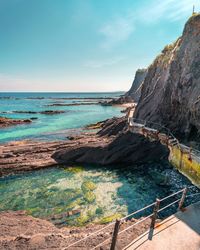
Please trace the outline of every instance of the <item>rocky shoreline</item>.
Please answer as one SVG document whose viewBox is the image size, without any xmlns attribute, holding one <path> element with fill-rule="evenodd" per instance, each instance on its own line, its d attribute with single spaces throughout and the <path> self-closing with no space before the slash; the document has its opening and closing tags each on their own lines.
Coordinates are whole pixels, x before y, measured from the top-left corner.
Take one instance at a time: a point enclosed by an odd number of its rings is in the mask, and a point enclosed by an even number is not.
<svg viewBox="0 0 200 250">
<path fill-rule="evenodd" d="M 63 153 L 69 157 L 67 161 L 73 163 L 80 162 L 80 154 L 82 154 L 82 162 L 86 162 L 98 163 L 103 165 L 120 161 L 125 163 L 146 161 L 150 158 L 144 159 L 144 151 L 150 149 L 152 157 L 159 154 L 163 158 L 163 152 L 167 153 L 162 146 L 154 145 L 150 147 L 150 142 L 138 135 L 132 135 L 127 131 L 126 122 L 126 117 L 123 118 L 113 118 L 87 128 L 90 129 L 102 128 L 97 132 L 85 132 L 77 137 L 71 137 L 71 140 L 55 142 L 43 142 L 25 141 L 8 143 L 0 146 L 0 174 L 1 176 L 35 170 L 37 169 L 66 164 L 66 161 L 62 162 L 58 162 L 57 155 Z M 0 249 L 37 249 L 38 247 L 46 249 L 54 247 L 61 249 L 97 230 L 101 229 L 105 225 L 97 224 L 90 224 L 82 228 L 73 227 L 71 228 L 63 227 L 59 229 L 50 222 L 30 216 L 24 211 L 6 211 L 0 213 L 0 225 L 1 229 L 0 236 Z M 131 229 L 124 234 L 123 237 L 119 237 L 119 243 L 121 247 L 127 245 L 127 240 L 131 241 L 139 235 L 148 229 L 150 221 L 146 220 L 139 228 Z M 88 249 L 88 247 L 93 247 L 106 239 L 112 235 L 112 227 L 107 231 L 101 231 L 97 236 L 92 238 L 88 241 L 82 243 L 71 249 Z M 129 226 L 138 220 L 135 219 L 123 222 L 121 226 L 122 229 Z M 136 142 L 130 143 L 130 150 L 121 150 L 129 140 L 131 142 L 134 137 Z M 126 160 L 125 156 L 132 151 L 134 156 Z M 143 151 L 137 154 L 139 142 L 142 146 Z M 99 161 L 102 157 L 102 150 L 108 160 Z M 102 249 L 109 249 L 109 245 L 105 245 Z M 111 152 L 114 160 L 109 160 Z M 94 157 L 91 157 L 91 151 L 92 149 Z"/>
<path fill-rule="evenodd" d="M 124 163 L 124 164 L 137 163 L 150 161 L 164 157 L 167 159 L 168 151 L 164 146 L 157 142 L 152 142 L 140 135 L 131 133 L 127 129 L 126 117 L 120 118 L 113 118 L 101 123 L 101 129 L 97 132 L 85 132 L 77 137 L 71 137 L 72 140 L 48 142 L 28 141 L 30 140 L 9 143 L 0 145 L 0 176 L 19 172 L 28 171 L 57 165 L 83 163 L 89 163 L 103 165 L 117 164 Z"/>
<path fill-rule="evenodd" d="M 32 122 L 31 119 L 15 119 L 3 117 L 0 117 L 0 128 L 4 128 L 10 126 L 14 126 L 22 124 L 28 124 Z"/>
<path fill-rule="evenodd" d="M 121 118 L 113 118 L 87 127 L 90 131 L 74 137 L 70 137 L 70 140 L 49 142 L 25 141 L 13 142 L 0 145 L 0 176 L 21 173 L 54 166 L 67 166 L 68 164 L 89 163 L 102 165 L 121 164 L 124 166 L 132 164 L 154 180 L 157 186 L 164 186 L 170 193 L 184 186 L 185 180 L 179 180 L 169 163 L 167 163 L 168 151 L 166 147 L 157 142 L 151 142 L 141 135 L 130 133 L 127 128 L 127 117 Z M 84 227 L 66 227 L 61 224 L 62 228 L 58 228 L 50 222 L 42 219 L 35 218 L 29 215 L 24 211 L 5 211 L 0 213 L 0 225 L 1 229 L 0 236 L 0 249 L 37 249 L 38 247 L 46 249 L 52 248 L 61 249 L 97 230 L 101 229 L 105 225 L 97 224 L 89 224 Z M 127 243 L 146 231 L 149 227 L 150 221 L 148 220 L 137 228 L 131 229 L 118 239 L 118 243 L 122 249 Z M 110 231 L 99 232 L 98 236 L 71 248 L 85 250 L 98 244 L 112 235 L 112 226 Z M 123 222 L 121 229 L 129 226 L 138 220 L 134 219 Z M 67 216 L 80 211 L 71 211 Z M 109 245 L 105 245 L 102 249 L 109 249 Z M 155 158 L 158 163 L 155 168 Z M 162 163 L 159 168 L 159 163 L 162 159 Z M 53 222 L 52 218 L 48 219 Z M 63 216 L 62 214 L 57 216 Z"/>
<path fill-rule="evenodd" d="M 0 232 L 0 249 L 8 250 L 19 249 L 63 249 L 73 243 L 104 227 L 106 225 L 91 224 L 83 228 L 68 228 L 64 227 L 60 229 L 56 227 L 51 223 L 45 220 L 35 218 L 26 214 L 25 211 L 8 211 L 0 213 L 0 226 L 2 230 Z M 75 249 L 86 250 L 95 246 L 112 236 L 113 225 L 106 230 L 99 232 L 96 237 L 91 237 L 87 240 L 79 243 L 75 246 L 74 246 L 69 249 Z M 143 233 L 148 229 L 150 224 L 150 220 L 145 220 L 147 221 L 141 223 L 139 227 L 130 229 L 122 235 L 118 237 L 118 245 L 121 249 L 127 245 L 127 242 L 131 242 L 131 241 Z M 131 225 L 137 221 L 136 218 L 128 221 L 124 221 L 121 225 L 121 230 Z M 106 244 L 100 249 L 104 250 L 108 250 L 110 246 Z"/>
</svg>

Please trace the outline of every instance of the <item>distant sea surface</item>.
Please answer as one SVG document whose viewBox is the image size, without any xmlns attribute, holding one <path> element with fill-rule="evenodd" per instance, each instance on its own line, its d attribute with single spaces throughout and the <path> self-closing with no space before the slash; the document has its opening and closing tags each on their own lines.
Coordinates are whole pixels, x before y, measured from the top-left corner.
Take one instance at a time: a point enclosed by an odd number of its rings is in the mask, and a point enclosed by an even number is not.
<svg viewBox="0 0 200 250">
<path fill-rule="evenodd" d="M 0 129 L 0 143 L 9 142 L 9 141 L 29 139 L 44 140 L 61 140 L 66 139 L 67 136 L 77 131 L 81 131 L 84 126 L 93 123 L 110 118 L 114 116 L 122 116 L 121 107 L 107 106 L 103 106 L 95 103 L 99 101 L 104 101 L 103 98 L 112 98 L 120 96 L 123 92 L 107 93 L 34 93 L 21 93 L 0 93 L 0 116 L 17 119 L 24 119 L 37 118 L 29 124 L 8 127 L 6 128 Z M 23 113 L 16 113 L 16 111 L 26 111 L 41 112 L 47 110 L 60 110 L 65 111 L 65 113 L 49 115 L 37 113 L 33 114 Z M 81 104 L 79 105 L 73 105 L 75 104 Z"/>
</svg>

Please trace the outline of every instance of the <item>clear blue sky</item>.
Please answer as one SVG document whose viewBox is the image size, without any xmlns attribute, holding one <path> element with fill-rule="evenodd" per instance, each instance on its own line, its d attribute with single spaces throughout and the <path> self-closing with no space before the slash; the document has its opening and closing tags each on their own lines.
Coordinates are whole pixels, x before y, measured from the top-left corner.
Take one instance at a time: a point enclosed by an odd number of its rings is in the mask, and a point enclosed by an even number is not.
<svg viewBox="0 0 200 250">
<path fill-rule="evenodd" d="M 170 43 L 180 36 L 185 22 L 192 12 L 192 5 L 196 4 L 196 9 L 200 10 L 200 0 L 78 0 L 0 0 L 0 91 L 107 91 L 128 90 L 130 86 L 137 68 L 147 67 L 166 44 Z"/>
</svg>

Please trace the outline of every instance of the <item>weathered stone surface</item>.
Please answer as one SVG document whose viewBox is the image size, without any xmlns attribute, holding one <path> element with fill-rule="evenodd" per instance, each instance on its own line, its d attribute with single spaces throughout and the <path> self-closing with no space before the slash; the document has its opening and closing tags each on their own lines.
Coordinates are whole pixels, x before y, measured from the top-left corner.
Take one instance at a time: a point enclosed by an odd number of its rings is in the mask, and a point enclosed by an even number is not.
<svg viewBox="0 0 200 250">
<path fill-rule="evenodd" d="M 179 136 L 183 136 L 189 139 L 197 139 L 200 132 L 200 78 L 200 49 L 199 51 L 200 43 L 200 14 L 194 14 L 188 21 L 185 26 L 182 36 L 174 43 L 165 47 L 162 52 L 154 61 L 149 68 L 142 87 L 141 97 L 136 108 L 134 116 L 137 118 L 161 123 L 168 127 Z"/>
<path fill-rule="evenodd" d="M 64 249 L 71 244 L 106 226 L 104 225 L 91 224 L 86 227 L 82 228 L 68 228 L 64 227 L 59 229 L 49 222 L 44 220 L 35 218 L 31 216 L 26 215 L 25 211 L 8 211 L 0 213 L 0 250 L 19 250 L 24 249 L 28 250 L 39 249 L 57 249 L 59 250 Z M 112 231 L 113 227 L 112 226 L 106 229 L 108 230 L 101 231 L 95 236 L 90 237 L 89 240 L 80 242 L 75 246 L 74 246 L 69 249 L 87 250 L 93 248 L 105 240 L 112 235 Z M 133 227 L 118 237 L 118 245 L 121 249 L 127 245 L 127 242 L 131 242 L 135 238 L 146 231 L 149 227 L 150 223 L 150 218 L 140 224 L 140 227 L 138 228 Z M 121 225 L 121 230 L 127 228 L 136 222 L 137 220 L 133 219 L 130 221 L 124 221 Z M 110 245 L 106 245 L 104 249 L 109 249 Z"/>
<path fill-rule="evenodd" d="M 121 134 L 115 137 L 108 142 L 103 142 L 101 138 L 94 143 L 86 145 L 82 145 L 59 150 L 52 155 L 52 156 L 56 162 L 64 164 L 69 163 L 91 163 L 103 165 L 125 163 L 123 164 L 146 162 L 152 160 L 158 160 L 164 156 L 168 156 L 168 150 L 166 150 L 166 147 L 157 142 L 151 142 L 147 139 L 140 135 L 132 133 L 128 131 Z"/>
<path fill-rule="evenodd" d="M 57 163 L 51 156 L 55 151 L 63 148 L 72 147 L 76 145 L 86 144 L 90 141 L 96 141 L 96 138 L 92 136 L 91 132 L 89 136 L 86 133 L 73 141 L 68 140 L 64 141 L 41 142 L 33 141 L 24 141 L 12 142 L 5 144 L 0 145 L 0 176 L 10 174 L 21 172 L 34 170 L 48 167 L 57 165 Z"/>
<path fill-rule="evenodd" d="M 17 119 L 13 119 L 4 117 L 0 117 L 0 128 L 9 127 L 7 126 L 12 126 L 16 125 L 23 124 L 31 123 L 31 120 L 29 119 L 20 119 L 22 120 Z"/>
<path fill-rule="evenodd" d="M 46 111 L 41 111 L 40 114 L 50 115 L 59 114 L 65 113 L 67 111 L 61 110 L 44 110 Z"/>
<path fill-rule="evenodd" d="M 116 134 L 121 133 L 126 130 L 128 125 L 127 122 L 127 117 L 123 117 L 119 118 L 114 117 L 111 119 L 106 120 L 102 123 L 101 124 L 101 129 L 97 134 L 100 136 L 109 136 L 118 135 Z"/>
<path fill-rule="evenodd" d="M 136 72 L 134 80 L 130 89 L 125 95 L 126 98 L 130 98 L 130 103 L 131 101 L 138 102 L 139 98 L 140 98 L 142 85 L 146 76 L 147 72 L 147 69 L 138 69 Z"/>
<path fill-rule="evenodd" d="M 1 112 L 5 114 L 8 113 L 24 114 L 42 114 L 51 115 L 64 113 L 67 111 L 61 110 L 46 110 L 42 111 L 15 111 Z"/>
<path fill-rule="evenodd" d="M 83 133 L 79 136 L 73 138 L 73 140 L 49 142 L 23 141 L 16 142 L 0 145 L 0 175 L 4 175 L 43 168 L 54 166 L 59 164 L 78 163 L 76 162 L 100 164 L 103 165 L 123 163 L 134 163 L 145 162 L 150 160 L 159 159 L 159 157 L 167 156 L 168 152 L 164 146 L 156 142 L 151 142 L 141 135 L 130 133 L 132 132 L 127 131 L 127 118 L 124 117 L 120 118 L 114 118 L 105 121 L 101 129 L 97 134 L 93 132 L 87 133 Z"/>
</svg>

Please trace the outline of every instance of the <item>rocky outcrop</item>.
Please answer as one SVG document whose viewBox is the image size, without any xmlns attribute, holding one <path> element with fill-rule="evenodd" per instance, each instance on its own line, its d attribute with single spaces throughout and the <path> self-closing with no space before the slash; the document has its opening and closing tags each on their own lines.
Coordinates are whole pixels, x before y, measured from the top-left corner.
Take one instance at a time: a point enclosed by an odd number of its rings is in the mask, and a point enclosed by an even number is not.
<svg viewBox="0 0 200 250">
<path fill-rule="evenodd" d="M 138 69 L 136 72 L 134 80 L 130 89 L 125 95 L 125 96 L 127 99 L 130 98 L 130 103 L 131 101 L 138 102 L 139 98 L 140 98 L 142 85 L 146 76 L 147 72 L 147 69 Z"/>
<path fill-rule="evenodd" d="M 137 164 L 160 159 L 168 156 L 168 151 L 166 147 L 157 142 L 151 142 L 144 137 L 138 134 L 134 134 L 128 131 L 115 137 L 108 142 L 104 142 L 101 137 L 94 143 L 91 143 L 87 145 L 81 145 L 60 150 L 51 155 L 58 164 L 77 163 L 86 163 L 103 165 L 120 164 L 120 163 L 127 164 L 133 163 Z"/>
<path fill-rule="evenodd" d="M 135 118 L 161 123 L 171 129 L 177 136 L 186 138 L 190 140 L 199 138 L 200 130 L 200 48 L 200 14 L 193 14 L 186 24 L 182 36 L 174 43 L 165 47 L 162 52 L 154 61 L 149 68 L 143 84 L 139 101 L 134 114 Z"/>
<path fill-rule="evenodd" d="M 126 117 L 120 118 L 113 118 L 104 122 L 101 129 L 97 132 L 84 133 L 67 141 L 45 142 L 22 141 L 7 143 L 9 144 L 0 145 L 0 176 L 4 175 L 50 167 L 60 164 L 91 163 L 103 165 L 116 164 L 122 163 L 126 164 L 133 163 L 138 163 L 158 160 L 163 157 L 167 158 L 168 154 L 166 147 L 157 142 L 151 142 L 143 136 L 138 134 L 134 134 L 128 131 L 127 130 L 127 126 Z"/>
<path fill-rule="evenodd" d="M 122 117 L 118 118 L 117 117 L 113 117 L 112 119 L 105 120 L 101 127 L 101 130 L 97 132 L 97 135 L 102 136 L 116 136 L 117 134 L 125 132 L 127 128 L 127 119 L 126 117 Z"/>
<path fill-rule="evenodd" d="M 60 114 L 65 113 L 68 111 L 60 110 L 46 110 L 42 111 L 5 111 L 0 113 L 6 114 L 10 113 L 14 114 L 12 113 L 19 114 L 42 114 L 49 115 Z"/>
<path fill-rule="evenodd" d="M 90 105 L 96 105 L 102 102 L 78 102 L 76 103 L 54 103 L 46 105 L 45 106 L 51 107 L 58 106 L 62 107 L 63 106 L 75 106 Z"/>
<path fill-rule="evenodd" d="M 18 125 L 20 124 L 24 124 L 31 123 L 31 120 L 29 119 L 20 119 L 22 120 L 17 119 L 13 119 L 4 117 L 0 117 L 0 128 L 4 128 L 10 126 Z"/>
<path fill-rule="evenodd" d="M 130 90 L 120 97 L 121 98 L 114 99 L 110 102 L 108 103 L 113 104 L 117 104 L 130 103 L 134 103 L 138 102 L 139 98 L 140 98 L 142 85 L 145 78 L 146 77 L 147 69 L 138 69 L 135 74 L 135 77 L 131 87 Z"/>
<path fill-rule="evenodd" d="M 68 140 L 64 141 L 41 142 L 33 141 L 21 141 L 11 142 L 7 144 L 0 145 L 0 176 L 16 173 L 35 170 L 49 167 L 57 165 L 57 162 L 50 156 L 58 150 L 65 148 L 71 147 L 75 147 L 77 145 L 87 144 L 89 140 L 90 141 L 96 141 L 95 137 L 92 136 L 92 134 L 88 135 L 89 134 L 84 134 L 73 141 Z"/>
</svg>

